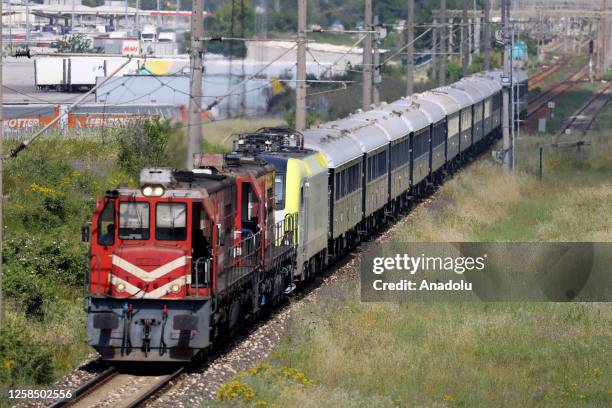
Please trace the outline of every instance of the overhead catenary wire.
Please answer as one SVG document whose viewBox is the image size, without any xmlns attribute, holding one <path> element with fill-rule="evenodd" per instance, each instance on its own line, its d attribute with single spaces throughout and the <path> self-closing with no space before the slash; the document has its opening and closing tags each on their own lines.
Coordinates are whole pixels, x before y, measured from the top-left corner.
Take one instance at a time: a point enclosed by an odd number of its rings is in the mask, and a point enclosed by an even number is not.
<svg viewBox="0 0 612 408">
<path fill-rule="evenodd" d="M 199 111 L 208 111 L 214 107 L 219 104 L 219 102 L 227 97 L 231 96 L 234 91 L 243 86 L 243 84 L 251 80 L 267 69 L 271 65 L 275 62 L 279 60 L 286 55 L 298 46 L 295 44 L 282 53 L 277 57 L 249 76 L 248 78 L 244 79 L 230 90 L 229 92 L 219 97 L 215 98 L 215 100 L 204 108 L 205 109 L 200 108 Z"/>
</svg>

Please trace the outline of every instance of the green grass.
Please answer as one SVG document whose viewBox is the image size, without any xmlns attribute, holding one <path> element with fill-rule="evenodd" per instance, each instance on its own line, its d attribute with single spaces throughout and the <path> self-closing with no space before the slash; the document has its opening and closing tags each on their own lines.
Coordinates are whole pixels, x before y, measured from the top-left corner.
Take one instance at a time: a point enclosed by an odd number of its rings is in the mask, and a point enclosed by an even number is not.
<svg viewBox="0 0 612 408">
<path fill-rule="evenodd" d="M 554 407 L 567 406 L 606 407 L 612 405 L 612 305 L 607 303 L 365 303 L 360 301 L 358 282 L 342 283 L 322 288 L 314 301 L 303 304 L 293 314 L 282 342 L 267 361 L 271 365 L 247 370 L 219 394 L 221 406 L 341 407 L 494 407 Z M 581 151 L 557 151 L 550 147 L 546 136 L 526 135 L 517 141 L 516 172 L 509 174 L 489 160 L 479 161 L 457 175 L 440 189 L 434 205 L 422 205 L 407 219 L 393 228 L 391 240 L 403 241 L 612 241 L 612 215 L 609 204 L 612 200 L 612 143 L 609 137 L 612 109 L 609 104 L 591 135 L 593 146 Z M 306 383 L 268 374 L 292 367 L 307 379 Z M 538 177 L 538 158 L 540 146 L 544 147 L 544 169 L 542 181 Z"/>
<path fill-rule="evenodd" d="M 568 92 L 563 93 L 562 95 L 555 100 L 556 104 L 553 118 L 547 121 L 547 132 L 554 133 L 560 129 L 563 124 L 567 121 L 569 117 L 593 96 L 599 84 L 597 83 L 592 84 L 587 82 L 576 85 L 578 86 Z"/>
<path fill-rule="evenodd" d="M 579 70 L 579 68 L 584 67 L 588 63 L 588 59 L 583 56 L 577 56 L 570 59 L 568 63 L 553 73 L 541 82 L 539 86 L 545 85 L 549 85 L 557 83 L 565 79 L 570 73 L 575 72 Z"/>
</svg>

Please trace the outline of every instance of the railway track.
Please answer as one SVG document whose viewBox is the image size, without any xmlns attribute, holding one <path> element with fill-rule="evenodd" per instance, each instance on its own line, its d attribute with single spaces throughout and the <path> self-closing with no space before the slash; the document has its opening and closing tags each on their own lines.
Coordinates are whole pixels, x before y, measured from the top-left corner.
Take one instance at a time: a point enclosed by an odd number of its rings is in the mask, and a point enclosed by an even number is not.
<svg viewBox="0 0 612 408">
<path fill-rule="evenodd" d="M 527 118 L 532 119 L 536 113 L 540 112 L 544 108 L 546 107 L 548 103 L 564 92 L 568 91 L 583 80 L 588 74 L 588 67 L 584 67 L 569 76 L 564 80 L 545 91 L 536 95 L 528 100 L 528 111 Z"/>
<path fill-rule="evenodd" d="M 556 62 L 548 67 L 542 70 L 537 72 L 529 78 L 529 83 L 530 87 L 535 86 L 546 79 L 551 75 L 556 72 L 570 61 L 569 57 L 564 56 Z"/>
<path fill-rule="evenodd" d="M 155 373 L 144 375 L 119 372 L 116 368 L 111 367 L 87 382 L 80 387 L 74 390 L 73 398 L 56 401 L 49 408 L 71 407 L 84 408 L 99 407 L 132 408 L 141 406 L 153 396 L 182 374 L 187 367 L 181 367 L 170 373 Z"/>
<path fill-rule="evenodd" d="M 568 147 L 584 145 L 589 143 L 584 138 L 586 134 L 591 128 L 594 122 L 597 118 L 602 109 L 606 106 L 612 96 L 612 83 L 607 83 L 572 115 L 553 138 L 553 146 L 560 147 Z"/>
</svg>

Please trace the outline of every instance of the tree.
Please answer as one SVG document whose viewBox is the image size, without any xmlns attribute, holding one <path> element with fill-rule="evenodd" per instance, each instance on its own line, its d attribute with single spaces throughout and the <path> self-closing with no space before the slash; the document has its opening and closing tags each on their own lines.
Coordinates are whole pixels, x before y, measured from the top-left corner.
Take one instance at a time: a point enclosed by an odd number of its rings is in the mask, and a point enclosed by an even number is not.
<svg viewBox="0 0 612 408">
<path fill-rule="evenodd" d="M 83 53 L 92 52 L 91 44 L 91 40 L 90 40 L 82 34 L 74 34 L 61 37 L 58 41 L 58 52 L 63 53 Z"/>
<path fill-rule="evenodd" d="M 211 17 L 205 20 L 205 30 L 207 34 L 213 37 L 239 37 L 244 34 L 246 38 L 253 36 L 254 30 L 255 12 L 251 2 L 234 0 L 226 0 Z M 209 42 L 207 45 L 207 52 L 222 54 L 227 56 L 242 57 L 246 56 L 246 47 L 243 41 L 225 41 L 221 42 Z"/>
<path fill-rule="evenodd" d="M 118 163 L 120 168 L 133 177 L 138 177 L 141 169 L 145 167 L 169 167 L 177 165 L 177 158 L 186 157 L 182 152 L 185 146 L 184 133 L 179 131 L 177 127 L 167 120 L 156 119 L 139 121 L 125 128 L 117 134 L 118 150 Z"/>
</svg>

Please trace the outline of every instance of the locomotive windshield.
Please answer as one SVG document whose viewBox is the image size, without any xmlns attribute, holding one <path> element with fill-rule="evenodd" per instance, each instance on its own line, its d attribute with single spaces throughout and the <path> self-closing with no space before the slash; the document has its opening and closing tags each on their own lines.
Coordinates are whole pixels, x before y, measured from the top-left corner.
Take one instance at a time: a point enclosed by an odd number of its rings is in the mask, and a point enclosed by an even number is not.
<svg viewBox="0 0 612 408">
<path fill-rule="evenodd" d="M 155 238 L 158 240 L 185 240 L 187 235 L 187 217 L 186 204 L 182 203 L 158 203 L 156 207 L 156 221 Z"/>
<path fill-rule="evenodd" d="M 125 240 L 149 240 L 149 204 L 142 202 L 121 202 L 119 206 L 119 238 Z"/>
</svg>

